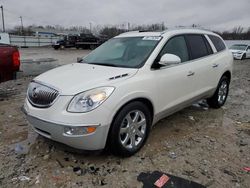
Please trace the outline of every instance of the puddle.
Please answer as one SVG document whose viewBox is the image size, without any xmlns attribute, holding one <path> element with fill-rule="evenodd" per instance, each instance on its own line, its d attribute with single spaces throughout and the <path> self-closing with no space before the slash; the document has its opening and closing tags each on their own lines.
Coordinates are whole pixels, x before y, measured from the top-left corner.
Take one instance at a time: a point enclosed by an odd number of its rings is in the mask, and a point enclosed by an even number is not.
<svg viewBox="0 0 250 188">
<path fill-rule="evenodd" d="M 23 72 L 23 76 L 36 76 L 45 72 L 52 69 L 57 67 L 60 66 L 57 59 L 51 58 L 41 58 L 37 59 L 25 59 L 21 60 L 21 66 L 20 68 Z"/>
<path fill-rule="evenodd" d="M 9 146 L 10 148 L 10 149 L 14 150 L 16 154 L 28 154 L 30 150 L 30 149 L 35 143 L 37 139 L 38 135 L 38 134 L 33 131 L 28 131 L 28 135 L 27 139 L 24 140 L 20 142 L 15 143 Z"/>
</svg>

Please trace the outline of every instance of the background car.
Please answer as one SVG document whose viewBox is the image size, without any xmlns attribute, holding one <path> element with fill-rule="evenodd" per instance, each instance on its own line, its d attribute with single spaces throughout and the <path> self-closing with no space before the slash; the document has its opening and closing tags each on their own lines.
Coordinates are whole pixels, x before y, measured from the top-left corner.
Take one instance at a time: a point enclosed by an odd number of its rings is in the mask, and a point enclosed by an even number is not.
<svg viewBox="0 0 250 188">
<path fill-rule="evenodd" d="M 20 55 L 17 47 L 6 44 L 1 44 L 0 42 L 0 82 L 6 81 L 8 80 L 15 79 L 16 77 L 16 73 L 19 71 L 20 67 Z"/>
<path fill-rule="evenodd" d="M 248 58 L 250 58 L 250 45 L 242 44 L 235 44 L 230 47 L 230 51 L 232 52 L 234 59 L 237 59 L 242 60 Z"/>
</svg>

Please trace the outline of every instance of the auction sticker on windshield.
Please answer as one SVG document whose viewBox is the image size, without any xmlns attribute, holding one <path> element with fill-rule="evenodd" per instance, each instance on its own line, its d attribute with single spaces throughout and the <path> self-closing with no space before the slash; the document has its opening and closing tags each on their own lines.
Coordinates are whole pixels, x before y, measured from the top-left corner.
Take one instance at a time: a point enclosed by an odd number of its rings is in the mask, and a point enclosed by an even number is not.
<svg viewBox="0 0 250 188">
<path fill-rule="evenodd" d="M 151 40 L 158 41 L 162 38 L 161 37 L 155 36 L 145 36 L 145 38 L 144 36 L 142 40 Z"/>
</svg>

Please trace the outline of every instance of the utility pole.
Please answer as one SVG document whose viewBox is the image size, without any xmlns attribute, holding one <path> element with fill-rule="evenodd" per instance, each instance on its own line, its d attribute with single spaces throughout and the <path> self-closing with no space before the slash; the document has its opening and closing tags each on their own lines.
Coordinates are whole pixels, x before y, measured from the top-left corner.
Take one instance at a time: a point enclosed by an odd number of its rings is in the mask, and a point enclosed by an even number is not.
<svg viewBox="0 0 250 188">
<path fill-rule="evenodd" d="M 92 23 L 91 22 L 89 23 L 90 27 L 90 33 L 92 30 Z"/>
<path fill-rule="evenodd" d="M 0 9 L 1 7 L 2 16 L 2 20 L 3 28 L 3 32 L 5 32 L 5 28 L 4 17 L 3 6 L 1 4 Z"/>
<path fill-rule="evenodd" d="M 19 17 L 21 22 L 21 25 L 22 35 L 24 31 L 23 23 L 22 16 Z"/>
</svg>

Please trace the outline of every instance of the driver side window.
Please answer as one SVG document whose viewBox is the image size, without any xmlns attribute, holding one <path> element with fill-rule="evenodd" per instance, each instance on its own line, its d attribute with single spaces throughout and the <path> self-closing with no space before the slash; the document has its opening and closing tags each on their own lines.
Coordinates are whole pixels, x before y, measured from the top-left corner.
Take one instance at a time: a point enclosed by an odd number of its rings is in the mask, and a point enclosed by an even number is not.
<svg viewBox="0 0 250 188">
<path fill-rule="evenodd" d="M 159 55 L 159 60 L 161 57 L 161 56 L 167 53 L 176 55 L 181 58 L 181 62 L 184 62 L 189 60 L 189 55 L 186 43 L 184 36 L 178 36 L 171 38 L 163 48 Z"/>
</svg>

